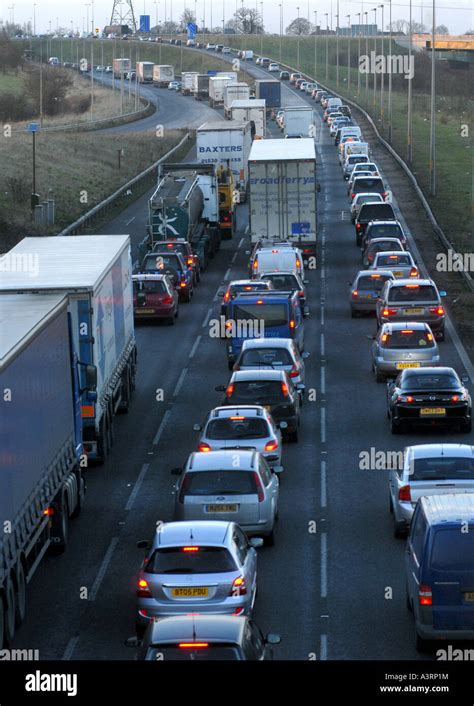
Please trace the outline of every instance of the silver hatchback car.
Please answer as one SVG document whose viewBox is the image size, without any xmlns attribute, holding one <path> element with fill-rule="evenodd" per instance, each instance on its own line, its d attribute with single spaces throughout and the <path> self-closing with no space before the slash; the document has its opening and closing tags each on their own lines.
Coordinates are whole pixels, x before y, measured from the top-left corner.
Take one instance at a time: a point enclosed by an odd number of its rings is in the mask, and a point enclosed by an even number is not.
<svg viewBox="0 0 474 706">
<path fill-rule="evenodd" d="M 203 425 L 195 424 L 193 430 L 201 432 L 197 448 L 199 452 L 207 452 L 231 449 L 255 450 L 262 454 L 271 467 L 277 472 L 281 472 L 282 435 L 280 430 L 276 425 L 270 414 L 263 406 L 255 405 L 245 406 L 241 404 L 234 407 L 225 406 L 216 408 L 211 411 Z M 282 422 L 282 429 L 286 428 L 286 423 Z"/>
<path fill-rule="evenodd" d="M 360 270 L 357 274 L 352 283 L 349 283 L 351 287 L 350 294 L 350 305 L 352 319 L 361 314 L 375 312 L 377 299 L 386 281 L 394 279 L 392 272 L 388 270 L 379 270 L 375 272 L 372 270 Z"/>
<path fill-rule="evenodd" d="M 419 278 L 419 271 L 413 258 L 410 252 L 390 251 L 375 252 L 374 260 L 370 265 L 370 269 L 377 270 L 390 270 L 396 279 L 409 278 L 414 277 Z"/>
<path fill-rule="evenodd" d="M 311 355 L 307 352 L 300 353 L 297 344 L 294 339 L 280 338 L 248 339 L 244 341 L 241 351 L 233 368 L 234 371 L 270 368 L 286 371 L 294 384 L 305 384 L 305 367 L 304 360 Z"/>
<path fill-rule="evenodd" d="M 276 473 L 272 472 L 262 455 L 255 451 L 235 449 L 202 453 L 192 453 L 183 469 L 174 469 L 173 473 L 181 475 L 175 489 L 175 520 L 205 520 L 214 519 L 231 521 L 237 523 L 247 535 L 265 537 L 267 545 L 274 545 L 274 527 L 278 511 L 279 481 Z"/>
<path fill-rule="evenodd" d="M 451 493 L 474 493 L 474 446 L 462 444 L 442 443 L 412 445 L 405 448 L 403 456 L 403 468 L 391 469 L 389 477 L 390 503 L 390 509 L 393 514 L 394 524 L 394 535 L 399 538 L 405 535 L 410 524 L 416 504 L 421 496 Z"/>
<path fill-rule="evenodd" d="M 396 377 L 402 369 L 411 368 L 438 366 L 440 362 L 439 349 L 429 325 L 424 322 L 409 322 L 384 323 L 380 328 L 372 343 L 372 368 L 377 382 L 382 382 L 388 377 Z"/>
<path fill-rule="evenodd" d="M 253 609 L 257 585 L 257 556 L 255 548 L 263 545 L 263 538 L 249 539 L 235 522 L 210 521 L 158 523 L 152 542 L 140 541 L 137 546 L 147 551 L 138 576 L 136 590 L 137 602 L 136 630 L 139 635 L 143 634 L 150 620 L 160 617 L 193 613 L 206 614 L 249 615 Z"/>
</svg>

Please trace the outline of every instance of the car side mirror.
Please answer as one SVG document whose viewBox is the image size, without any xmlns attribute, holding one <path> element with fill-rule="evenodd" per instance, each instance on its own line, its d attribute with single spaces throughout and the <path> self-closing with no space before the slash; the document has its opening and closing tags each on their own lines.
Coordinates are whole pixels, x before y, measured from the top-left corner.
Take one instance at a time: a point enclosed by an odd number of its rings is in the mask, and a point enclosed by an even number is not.
<svg viewBox="0 0 474 706">
<path fill-rule="evenodd" d="M 265 639 L 266 644 L 276 645 L 281 643 L 281 639 L 280 635 L 276 634 L 268 633 Z"/>
<path fill-rule="evenodd" d="M 139 540 L 136 545 L 138 549 L 148 549 L 150 548 L 150 544 L 149 540 Z"/>
<path fill-rule="evenodd" d="M 302 353 L 301 356 L 303 359 L 307 359 L 310 355 L 311 354 L 307 351 L 306 351 Z"/>
<path fill-rule="evenodd" d="M 220 392 L 225 392 L 226 388 L 224 385 L 219 385 L 215 387 L 215 391 Z"/>
<path fill-rule="evenodd" d="M 282 473 L 284 469 L 283 466 L 273 466 L 271 469 L 272 472 L 276 474 L 280 474 Z"/>
<path fill-rule="evenodd" d="M 394 379 L 390 378 L 386 380 L 387 387 L 388 389 L 393 388 L 395 386 L 395 382 Z"/>
<path fill-rule="evenodd" d="M 200 432 L 198 431 L 202 431 L 202 426 L 199 424 L 194 424 L 193 427 L 193 431 Z"/>
<path fill-rule="evenodd" d="M 305 389 L 305 385 L 303 383 L 299 383 L 295 386 L 298 391 L 303 392 L 304 392 Z"/>
<path fill-rule="evenodd" d="M 287 422 L 283 421 L 281 421 L 278 425 L 279 428 L 283 430 L 287 428 L 288 426 Z"/>
<path fill-rule="evenodd" d="M 171 475 L 181 475 L 183 471 L 183 469 L 179 467 L 176 467 L 171 470 Z"/>
<path fill-rule="evenodd" d="M 253 548 L 257 549 L 263 546 L 264 542 L 263 538 L 258 537 L 254 537 L 249 539 L 249 545 Z"/>
<path fill-rule="evenodd" d="M 445 290 L 441 290 L 440 292 L 439 290 L 439 296 L 441 297 L 445 297 L 447 296 L 447 292 Z"/>
<path fill-rule="evenodd" d="M 461 377 L 461 382 L 466 385 L 470 383 L 470 377 L 468 375 L 464 375 L 462 376 Z"/>
<path fill-rule="evenodd" d="M 245 253 L 245 255 L 250 255 L 251 253 L 251 251 L 250 250 L 246 250 Z"/>
<path fill-rule="evenodd" d="M 132 648 L 137 648 L 141 646 L 142 642 L 140 639 L 135 636 L 133 636 L 128 638 L 124 641 L 124 645 L 127 647 Z"/>
</svg>

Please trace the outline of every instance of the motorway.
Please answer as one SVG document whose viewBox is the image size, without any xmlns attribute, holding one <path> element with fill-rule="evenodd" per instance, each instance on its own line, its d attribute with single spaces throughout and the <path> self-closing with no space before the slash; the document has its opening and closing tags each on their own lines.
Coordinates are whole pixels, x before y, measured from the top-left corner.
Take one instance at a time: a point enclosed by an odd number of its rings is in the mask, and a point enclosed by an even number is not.
<svg viewBox="0 0 474 706">
<path fill-rule="evenodd" d="M 370 369 L 368 336 L 375 334 L 375 319 L 351 319 L 348 301 L 349 283 L 361 264 L 349 216 L 346 191 L 335 149 L 317 109 L 317 144 L 320 191 L 318 198 L 319 244 L 318 270 L 307 273 L 311 316 L 306 321 L 306 386 L 317 391 L 316 402 L 305 401 L 299 443 L 285 445 L 276 547 L 259 549 L 259 585 L 254 617 L 264 632 L 279 632 L 283 643 L 274 650 L 275 659 L 421 660 L 414 647 L 414 624 L 405 606 L 404 541 L 394 539 L 388 505 L 388 471 L 359 469 L 359 454 L 372 448 L 386 452 L 431 439 L 470 442 L 473 436 L 444 433 L 391 436 L 385 413 L 385 386 L 375 383 Z M 191 304 L 182 305 L 176 327 L 144 324 L 137 326 L 139 362 L 136 391 L 129 415 L 116 418 L 114 448 L 105 466 L 89 470 L 87 498 L 81 517 L 70 525 L 69 547 L 63 557 L 47 557 L 28 589 L 28 615 L 12 646 L 39 649 L 41 659 L 133 659 L 134 651 L 124 647 L 123 640 L 134 633 L 134 581 L 143 555 L 135 541 L 150 538 L 156 521 L 172 519 L 173 466 L 183 465 L 198 436 L 191 430 L 222 397 L 213 388 L 229 380 L 224 342 L 209 337 L 209 319 L 218 315 L 217 291 L 222 283 L 246 275 L 248 205 L 238 207 L 238 233 L 232 241 L 224 241 L 220 251 L 205 272 Z M 131 233 L 134 251 L 145 233 L 146 195 L 100 231 L 106 233 Z M 440 344 L 442 362 L 472 375 L 472 367 L 450 325 L 446 342 Z M 284 105 L 308 99 L 283 86 Z M 186 109 L 196 104 L 191 98 L 173 96 Z"/>
</svg>

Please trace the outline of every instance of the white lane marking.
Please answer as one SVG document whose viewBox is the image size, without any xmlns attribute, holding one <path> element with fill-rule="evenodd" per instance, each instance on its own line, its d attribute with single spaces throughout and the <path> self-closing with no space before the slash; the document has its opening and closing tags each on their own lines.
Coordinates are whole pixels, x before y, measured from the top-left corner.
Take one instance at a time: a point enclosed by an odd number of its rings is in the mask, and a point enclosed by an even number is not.
<svg viewBox="0 0 474 706">
<path fill-rule="evenodd" d="M 246 229 L 245 227 L 244 233 L 246 236 L 249 232 L 249 224 L 247 224 Z"/>
<path fill-rule="evenodd" d="M 169 417 L 171 413 L 171 409 L 169 409 L 165 411 L 165 412 L 156 434 L 153 441 L 153 445 L 158 445 L 158 444 Z"/>
<path fill-rule="evenodd" d="M 234 264 L 237 256 L 237 252 L 235 252 L 232 258 L 231 263 Z"/>
<path fill-rule="evenodd" d="M 327 486 L 326 465 L 326 461 L 321 461 L 320 473 L 321 475 L 321 508 L 325 508 L 327 504 Z"/>
<path fill-rule="evenodd" d="M 212 313 L 212 308 L 213 307 L 209 308 L 205 318 L 202 325 L 203 328 L 207 326 Z"/>
<path fill-rule="evenodd" d="M 199 334 L 193 346 L 189 355 L 189 359 L 191 359 L 193 358 L 200 343 L 202 336 L 200 335 Z"/>
<path fill-rule="evenodd" d="M 321 634 L 320 639 L 320 659 L 321 661 L 325 661 L 327 660 L 328 648 L 328 636 L 325 634 Z"/>
<path fill-rule="evenodd" d="M 320 347 L 321 357 L 324 357 L 325 355 L 325 334 L 323 333 L 321 333 L 320 338 Z"/>
<path fill-rule="evenodd" d="M 238 245 L 238 249 L 240 249 L 242 246 L 244 242 L 244 238 L 242 237 Z"/>
<path fill-rule="evenodd" d="M 324 326 L 324 310 L 325 308 L 323 303 L 321 306 L 321 326 Z"/>
<path fill-rule="evenodd" d="M 173 393 L 173 397 L 177 397 L 179 393 L 183 383 L 186 375 L 188 371 L 188 368 L 184 368 L 182 371 L 180 376 L 177 382 L 175 389 Z"/>
<path fill-rule="evenodd" d="M 231 268 L 229 267 L 226 272 L 224 276 L 224 281 L 226 281 L 230 278 L 230 274 Z"/>
<path fill-rule="evenodd" d="M 132 217 L 128 220 L 130 221 L 127 221 L 125 225 L 127 226 L 131 224 L 135 219 L 135 216 Z"/>
<path fill-rule="evenodd" d="M 320 432 L 321 443 L 325 443 L 326 441 L 326 411 L 325 407 L 321 407 L 321 418 L 320 425 L 321 423 Z"/>
<path fill-rule="evenodd" d="M 324 395 L 326 394 L 326 383 L 325 368 L 323 365 L 321 368 L 321 394 Z"/>
<path fill-rule="evenodd" d="M 66 661 L 70 660 L 74 651 L 78 641 L 79 641 L 79 636 L 73 636 L 68 642 L 62 657 L 62 661 Z"/>
<path fill-rule="evenodd" d="M 118 543 L 119 539 L 118 537 L 113 537 L 108 548 L 100 567 L 97 575 L 89 594 L 89 600 L 94 601 L 112 558 L 113 553 Z"/>
<path fill-rule="evenodd" d="M 138 493 L 144 478 L 149 467 L 149 464 L 144 464 L 138 476 L 131 493 L 125 506 L 125 510 L 128 511 L 132 508 L 133 504 Z"/>
<path fill-rule="evenodd" d="M 321 536 L 321 579 L 320 592 L 321 598 L 327 598 L 327 533 L 323 532 Z"/>
</svg>

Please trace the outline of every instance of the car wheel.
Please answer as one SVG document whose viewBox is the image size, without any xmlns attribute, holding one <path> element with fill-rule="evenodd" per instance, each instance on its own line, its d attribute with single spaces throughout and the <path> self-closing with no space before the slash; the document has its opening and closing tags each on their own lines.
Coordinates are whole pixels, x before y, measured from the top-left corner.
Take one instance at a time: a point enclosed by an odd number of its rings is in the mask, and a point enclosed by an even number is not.
<svg viewBox="0 0 474 706">
<path fill-rule="evenodd" d="M 444 327 L 438 332 L 436 337 L 438 341 L 444 341 L 445 339 L 445 331 Z"/>
<path fill-rule="evenodd" d="M 293 443 L 297 443 L 298 441 L 298 437 L 299 435 L 298 430 L 297 428 L 294 432 L 288 433 L 287 438 L 289 442 Z"/>
<path fill-rule="evenodd" d="M 269 535 L 265 536 L 264 538 L 264 542 L 265 546 L 274 546 L 275 544 L 275 530 L 273 526 L 272 530 Z"/>
<path fill-rule="evenodd" d="M 407 537 L 406 536 L 406 528 L 404 524 L 402 525 L 398 523 L 395 520 L 394 527 L 394 532 L 393 530 L 394 537 L 398 539 Z"/>
<path fill-rule="evenodd" d="M 392 417 L 391 421 L 390 428 L 392 434 L 397 435 L 401 433 L 400 423 L 395 420 Z"/>
<path fill-rule="evenodd" d="M 385 381 L 385 376 L 379 372 L 376 366 L 374 366 L 373 369 L 375 377 L 375 379 L 377 383 L 381 383 Z"/>
<path fill-rule="evenodd" d="M 167 319 L 167 323 L 170 327 L 171 326 L 175 324 L 175 316 L 172 316 Z"/>
<path fill-rule="evenodd" d="M 464 422 L 461 423 L 461 431 L 464 433 L 471 433 L 472 429 L 472 419 L 471 417 L 468 421 Z"/>
<path fill-rule="evenodd" d="M 188 303 L 191 301 L 192 293 L 191 295 L 191 290 L 188 289 L 188 290 L 185 295 L 183 299 L 183 302 Z"/>
<path fill-rule="evenodd" d="M 419 632 L 416 632 L 415 643 L 416 650 L 421 653 L 429 653 L 431 650 L 431 643 L 430 641 L 420 637 L 418 633 Z"/>
<path fill-rule="evenodd" d="M 413 612 L 413 608 L 409 595 L 408 591 L 408 587 L 406 585 L 406 606 L 408 611 L 412 613 Z"/>
</svg>

